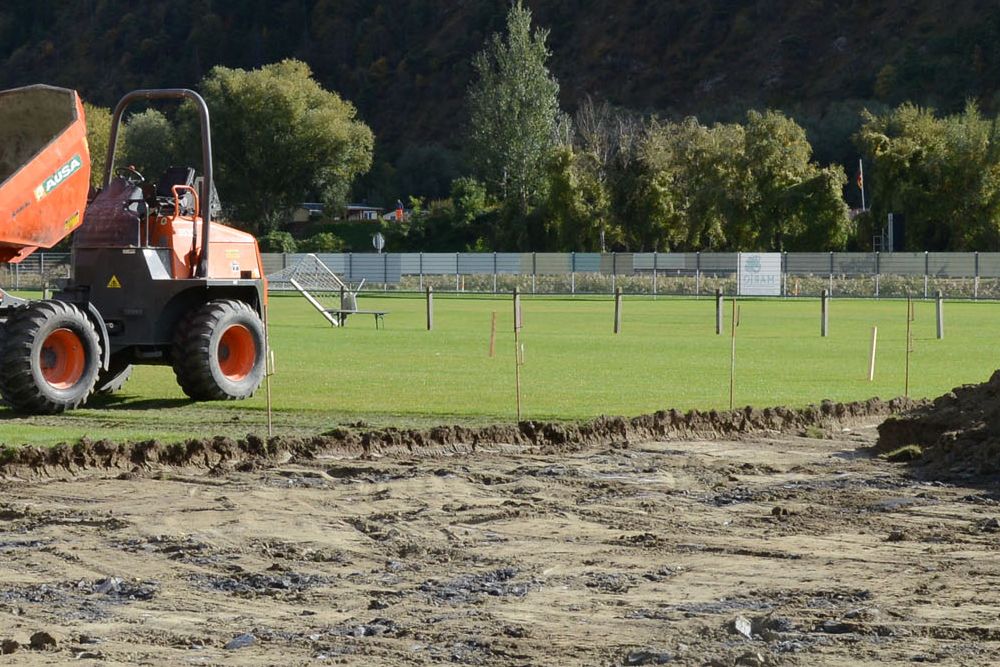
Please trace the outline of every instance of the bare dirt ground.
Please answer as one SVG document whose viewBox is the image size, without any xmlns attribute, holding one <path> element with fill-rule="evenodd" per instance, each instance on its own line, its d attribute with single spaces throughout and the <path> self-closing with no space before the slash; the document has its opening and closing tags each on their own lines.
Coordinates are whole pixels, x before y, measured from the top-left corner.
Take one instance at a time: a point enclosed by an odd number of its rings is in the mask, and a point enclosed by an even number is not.
<svg viewBox="0 0 1000 667">
<path fill-rule="evenodd" d="M 872 448 L 880 418 L 868 417 L 806 430 L 814 438 L 764 431 L 711 439 L 689 437 L 574 439 L 560 447 L 517 443 L 460 447 L 281 449 L 262 457 L 189 456 L 166 462 L 127 452 L 134 465 L 106 453 L 105 464 L 86 465 L 8 466 L 0 493 L 0 647 L 8 664 L 294 665 L 307 664 L 394 665 L 727 665 L 1000 664 L 1000 487 L 992 478 L 925 478 L 906 464 L 886 462 Z"/>
</svg>

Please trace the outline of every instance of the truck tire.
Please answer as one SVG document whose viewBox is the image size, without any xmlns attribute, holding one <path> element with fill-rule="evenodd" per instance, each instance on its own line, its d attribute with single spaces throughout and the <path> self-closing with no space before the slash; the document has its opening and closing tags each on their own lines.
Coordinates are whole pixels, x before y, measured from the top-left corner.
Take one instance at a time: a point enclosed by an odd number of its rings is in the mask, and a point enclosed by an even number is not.
<svg viewBox="0 0 1000 667">
<path fill-rule="evenodd" d="M 108 370 L 101 370 L 98 375 L 97 381 L 95 387 L 95 394 L 110 395 L 120 391 L 132 375 L 133 370 L 133 366 L 126 362 L 118 361 L 112 356 Z"/>
<path fill-rule="evenodd" d="M 257 390 L 265 374 L 265 354 L 264 329 L 260 317 L 248 304 L 235 300 L 214 300 L 201 306 L 182 318 L 175 332 L 172 354 L 173 369 L 178 383 L 186 395 L 195 400 L 235 400 L 249 397 Z"/>
<path fill-rule="evenodd" d="M 85 403 L 93 391 L 100 367 L 100 343 L 95 327 L 85 313 L 74 305 L 60 301 L 48 300 L 34 302 L 13 312 L 6 322 L 0 358 L 0 394 L 16 411 L 37 414 L 53 414 L 76 408 Z"/>
</svg>

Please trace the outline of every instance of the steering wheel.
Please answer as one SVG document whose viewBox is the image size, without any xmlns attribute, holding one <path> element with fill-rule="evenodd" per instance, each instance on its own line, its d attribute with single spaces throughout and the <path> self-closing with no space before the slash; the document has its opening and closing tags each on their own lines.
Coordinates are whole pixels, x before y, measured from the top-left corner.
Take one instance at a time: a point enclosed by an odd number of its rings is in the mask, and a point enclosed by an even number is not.
<svg viewBox="0 0 1000 667">
<path fill-rule="evenodd" d="M 129 185 L 134 186 L 142 184 L 145 180 L 141 173 L 131 166 L 120 166 L 115 168 L 114 172 L 115 176 L 124 179 Z"/>
</svg>

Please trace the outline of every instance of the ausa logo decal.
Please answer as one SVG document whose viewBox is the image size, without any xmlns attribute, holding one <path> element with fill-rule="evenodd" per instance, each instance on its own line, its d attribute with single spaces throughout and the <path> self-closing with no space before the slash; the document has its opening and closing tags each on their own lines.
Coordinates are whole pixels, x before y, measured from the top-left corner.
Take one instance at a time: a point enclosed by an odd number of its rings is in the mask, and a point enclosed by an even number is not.
<svg viewBox="0 0 1000 667">
<path fill-rule="evenodd" d="M 78 154 L 72 157 L 69 161 L 60 167 L 50 176 L 43 181 L 43 183 L 36 187 L 34 192 L 36 200 L 40 200 L 64 182 L 70 176 L 83 167 L 82 157 Z"/>
</svg>

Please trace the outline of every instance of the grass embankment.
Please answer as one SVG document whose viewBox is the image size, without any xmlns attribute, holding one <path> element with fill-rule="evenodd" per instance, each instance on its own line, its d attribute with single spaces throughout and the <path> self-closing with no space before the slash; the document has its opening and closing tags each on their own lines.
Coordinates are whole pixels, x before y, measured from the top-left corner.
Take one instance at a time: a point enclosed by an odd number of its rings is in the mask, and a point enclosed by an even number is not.
<svg viewBox="0 0 1000 667">
<path fill-rule="evenodd" d="M 375 330 L 371 315 L 353 316 L 346 328 L 333 329 L 299 296 L 271 297 L 271 340 L 277 361 L 272 386 L 276 433 L 313 434 L 341 423 L 364 421 L 372 425 L 426 426 L 443 422 L 482 423 L 515 418 L 513 315 L 510 298 L 435 296 L 434 331 L 427 332 L 423 297 L 378 294 L 361 296 L 359 308 L 388 310 L 385 330 Z M 667 408 L 728 408 L 730 352 L 728 301 L 724 334 L 715 336 L 714 299 L 625 298 L 622 333 L 613 335 L 613 300 L 608 297 L 524 297 L 522 416 L 531 419 L 586 419 L 602 414 L 634 415 Z M 831 302 L 830 337 L 821 338 L 818 300 L 741 300 L 741 323 L 737 330 L 735 405 L 802 405 L 828 399 L 843 401 L 902 395 L 904 388 L 906 304 L 900 301 L 843 300 Z M 0 409 L 0 443 L 76 441 L 79 437 L 125 439 L 202 437 L 215 434 L 240 435 L 265 430 L 265 391 L 245 402 L 197 404 L 185 400 L 167 367 L 139 367 L 120 396 L 70 414 L 47 418 L 21 417 Z M 946 337 L 937 341 L 933 301 L 916 302 L 910 377 L 910 396 L 933 397 L 959 384 L 984 381 L 999 364 L 994 339 L 1000 303 L 946 303 Z M 880 329 L 875 382 L 866 381 L 871 326 Z M 491 312 L 497 312 L 496 357 L 488 357 Z"/>
</svg>

